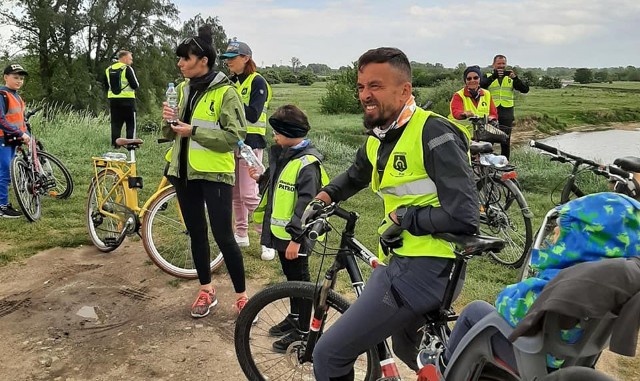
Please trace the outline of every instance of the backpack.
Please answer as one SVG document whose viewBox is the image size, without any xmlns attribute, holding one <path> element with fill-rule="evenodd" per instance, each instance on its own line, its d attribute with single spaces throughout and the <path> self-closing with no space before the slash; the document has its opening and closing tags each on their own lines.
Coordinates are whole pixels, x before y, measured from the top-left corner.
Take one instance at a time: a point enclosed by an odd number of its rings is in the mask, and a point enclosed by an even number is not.
<svg viewBox="0 0 640 381">
<path fill-rule="evenodd" d="M 108 80 L 110 89 L 113 94 L 117 95 L 121 93 L 122 89 L 121 76 L 123 71 L 128 66 L 124 65 L 116 69 L 114 69 L 111 65 L 108 70 Z"/>
</svg>

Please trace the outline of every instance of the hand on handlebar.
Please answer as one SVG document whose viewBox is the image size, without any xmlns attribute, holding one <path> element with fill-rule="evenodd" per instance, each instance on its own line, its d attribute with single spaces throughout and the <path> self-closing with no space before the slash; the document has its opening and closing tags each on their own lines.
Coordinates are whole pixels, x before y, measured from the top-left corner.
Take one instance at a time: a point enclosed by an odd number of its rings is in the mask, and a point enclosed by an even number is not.
<svg viewBox="0 0 640 381">
<path fill-rule="evenodd" d="M 31 138 L 29 134 L 25 133 L 21 136 L 21 138 L 24 144 L 28 144 L 30 142 Z"/>
<path fill-rule="evenodd" d="M 401 234 L 404 229 L 393 221 L 390 215 L 387 215 L 383 222 L 378 230 L 380 233 L 380 243 L 384 253 L 388 255 L 390 249 L 396 249 L 402 246 L 402 239 Z"/>
<path fill-rule="evenodd" d="M 319 199 L 313 199 L 307 206 L 303 213 L 301 218 L 301 222 L 303 226 L 308 224 L 312 221 L 318 218 L 323 209 L 326 205 L 324 201 Z"/>
</svg>

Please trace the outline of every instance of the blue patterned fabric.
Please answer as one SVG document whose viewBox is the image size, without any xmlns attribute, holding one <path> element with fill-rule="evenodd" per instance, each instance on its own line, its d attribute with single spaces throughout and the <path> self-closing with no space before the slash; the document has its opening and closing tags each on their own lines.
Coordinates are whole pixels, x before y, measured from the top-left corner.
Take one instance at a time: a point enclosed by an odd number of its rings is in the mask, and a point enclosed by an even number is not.
<svg viewBox="0 0 640 381">
<path fill-rule="evenodd" d="M 521 282 L 507 286 L 498 296 L 495 304 L 498 311 L 511 326 L 515 327 L 523 318 L 546 284 L 557 275 L 560 270 L 582 262 L 596 261 L 608 258 L 631 257 L 640 256 L 640 202 L 621 194 L 605 192 L 588 195 L 557 207 L 559 213 L 558 217 L 559 237 L 555 244 L 543 249 L 532 251 L 531 266 L 538 272 L 536 277 L 528 278 Z M 579 340 L 580 329 L 573 329 L 561 332 L 569 343 Z M 548 364 L 558 367 L 561 362 L 555 360 Z"/>
</svg>

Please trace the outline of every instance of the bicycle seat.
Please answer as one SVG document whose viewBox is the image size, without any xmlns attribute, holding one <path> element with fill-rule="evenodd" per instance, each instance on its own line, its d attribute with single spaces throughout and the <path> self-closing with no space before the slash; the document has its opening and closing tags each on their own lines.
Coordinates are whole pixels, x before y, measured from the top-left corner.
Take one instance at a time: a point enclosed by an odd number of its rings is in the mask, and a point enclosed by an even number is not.
<svg viewBox="0 0 640 381">
<path fill-rule="evenodd" d="M 472 142 L 470 149 L 471 154 L 473 155 L 485 153 L 492 153 L 493 151 L 493 147 L 492 143 L 484 142 Z"/>
<path fill-rule="evenodd" d="M 131 139 L 123 138 L 117 138 L 115 142 L 115 144 L 119 147 L 124 147 L 122 146 L 129 148 L 134 149 L 138 148 L 142 143 L 143 145 L 143 140 L 142 140 L 138 138 Z"/>
<path fill-rule="evenodd" d="M 481 235 L 461 235 L 449 233 L 435 233 L 433 237 L 445 240 L 454 244 L 455 244 L 457 249 L 462 252 L 463 255 L 480 255 L 485 252 L 498 252 L 504 248 L 505 242 L 498 238 Z"/>
<path fill-rule="evenodd" d="M 615 159 L 614 164 L 615 165 L 626 171 L 635 172 L 640 172 L 640 158 L 631 156 L 624 157 Z"/>
</svg>

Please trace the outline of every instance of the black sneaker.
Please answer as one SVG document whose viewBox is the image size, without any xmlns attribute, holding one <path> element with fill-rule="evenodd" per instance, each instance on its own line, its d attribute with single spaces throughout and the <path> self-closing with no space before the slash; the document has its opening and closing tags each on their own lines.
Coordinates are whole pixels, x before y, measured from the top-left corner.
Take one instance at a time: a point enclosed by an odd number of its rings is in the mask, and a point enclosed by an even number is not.
<svg viewBox="0 0 640 381">
<path fill-rule="evenodd" d="M 8 205 L 0 206 L 0 216 L 3 218 L 7 218 L 12 219 L 19 218 L 23 215 L 22 214 L 21 212 L 13 208 L 11 204 L 6 204 Z"/>
<path fill-rule="evenodd" d="M 280 339 L 274 342 L 272 345 L 273 350 L 278 353 L 286 353 L 289 346 L 295 342 L 305 340 L 306 334 L 299 331 L 296 329 L 291 332 Z"/>
<path fill-rule="evenodd" d="M 269 335 L 273 337 L 280 337 L 286 335 L 294 330 L 298 328 L 298 320 L 296 316 L 290 314 L 281 322 L 273 326 L 269 330 Z"/>
</svg>

